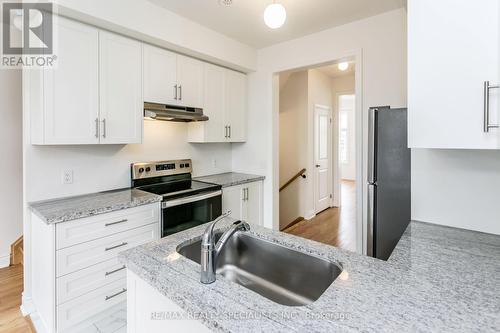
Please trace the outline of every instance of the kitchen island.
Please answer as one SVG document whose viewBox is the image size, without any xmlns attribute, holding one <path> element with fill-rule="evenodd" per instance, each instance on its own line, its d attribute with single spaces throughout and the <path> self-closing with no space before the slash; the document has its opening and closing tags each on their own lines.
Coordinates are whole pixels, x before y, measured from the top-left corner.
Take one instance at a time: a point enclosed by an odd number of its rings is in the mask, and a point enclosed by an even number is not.
<svg viewBox="0 0 500 333">
<path fill-rule="evenodd" d="M 412 221 L 387 262 L 253 225 L 250 235 L 337 263 L 344 270 L 316 302 L 303 306 L 283 306 L 218 275 L 215 283 L 206 286 L 200 283 L 200 265 L 176 253 L 178 246 L 197 238 L 204 232 L 204 225 L 123 252 L 120 256 L 121 262 L 127 265 L 129 280 L 142 283 L 154 293 L 156 299 L 163 299 L 168 306 L 140 310 L 149 304 L 148 299 L 140 299 L 141 294 L 131 298 L 129 285 L 129 332 L 134 332 L 134 324 L 150 322 L 158 329 L 172 327 L 188 329 L 194 327 L 216 332 L 287 332 L 378 331 L 401 332 L 413 331 L 424 332 L 460 332 L 498 331 L 500 324 L 500 236 L 485 234 Z M 227 227 L 232 221 L 220 223 L 219 228 Z M 136 318 L 142 315 L 149 318 Z"/>
</svg>

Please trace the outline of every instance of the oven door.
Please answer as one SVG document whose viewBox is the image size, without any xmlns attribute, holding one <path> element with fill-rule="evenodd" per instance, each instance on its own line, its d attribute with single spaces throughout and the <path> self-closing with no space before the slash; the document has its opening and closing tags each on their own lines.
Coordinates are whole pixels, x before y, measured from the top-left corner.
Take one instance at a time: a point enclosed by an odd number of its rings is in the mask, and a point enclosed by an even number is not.
<svg viewBox="0 0 500 333">
<path fill-rule="evenodd" d="M 195 195 L 167 200 L 162 203 L 162 215 L 161 232 L 163 237 L 191 228 L 204 224 L 213 220 L 222 214 L 222 190 L 217 191 L 201 193 Z"/>
</svg>

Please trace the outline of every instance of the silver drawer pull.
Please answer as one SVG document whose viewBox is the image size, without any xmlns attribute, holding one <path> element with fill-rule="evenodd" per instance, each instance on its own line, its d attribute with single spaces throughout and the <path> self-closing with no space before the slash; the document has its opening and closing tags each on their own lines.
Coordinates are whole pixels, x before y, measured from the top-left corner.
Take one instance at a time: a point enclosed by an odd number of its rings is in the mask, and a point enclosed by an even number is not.
<svg viewBox="0 0 500 333">
<path fill-rule="evenodd" d="M 126 292 L 127 290 L 128 289 L 124 288 L 122 290 L 112 295 L 108 296 L 105 297 L 105 301 L 109 300 Z"/>
<path fill-rule="evenodd" d="M 125 246 L 129 243 L 126 242 L 124 242 L 118 245 L 106 248 L 105 247 L 105 251 L 113 250 L 114 249 Z"/>
<path fill-rule="evenodd" d="M 124 219 L 119 221 L 108 223 L 106 223 L 105 226 L 106 227 L 118 224 L 124 223 L 128 221 L 128 219 Z"/>
<path fill-rule="evenodd" d="M 126 267 L 124 264 L 123 266 L 117 269 L 110 271 L 105 272 L 105 276 L 108 276 L 118 272 L 125 269 Z"/>
</svg>

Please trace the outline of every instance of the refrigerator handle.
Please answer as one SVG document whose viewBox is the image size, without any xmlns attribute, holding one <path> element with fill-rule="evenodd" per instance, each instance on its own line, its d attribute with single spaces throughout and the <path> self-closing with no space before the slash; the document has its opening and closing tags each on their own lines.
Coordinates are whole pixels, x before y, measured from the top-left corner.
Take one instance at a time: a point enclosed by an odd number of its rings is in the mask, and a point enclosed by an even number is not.
<svg viewBox="0 0 500 333">
<path fill-rule="evenodd" d="M 376 181 L 376 129 L 378 108 L 369 108 L 369 134 L 368 141 L 369 139 L 368 150 L 368 183 L 373 185 Z"/>
<path fill-rule="evenodd" d="M 374 244 L 374 237 L 375 237 L 374 233 L 375 215 L 376 185 L 370 184 L 368 186 L 368 197 L 367 228 L 367 256 L 375 257 Z"/>
</svg>

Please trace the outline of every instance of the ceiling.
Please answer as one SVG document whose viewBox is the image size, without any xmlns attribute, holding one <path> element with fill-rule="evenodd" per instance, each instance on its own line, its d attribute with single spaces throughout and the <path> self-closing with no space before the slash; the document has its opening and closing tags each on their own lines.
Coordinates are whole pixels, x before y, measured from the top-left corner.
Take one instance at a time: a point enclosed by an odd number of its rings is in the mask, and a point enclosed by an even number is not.
<svg viewBox="0 0 500 333">
<path fill-rule="evenodd" d="M 153 3 L 209 28 L 253 47 L 260 48 L 344 24 L 406 6 L 406 0 L 277 0 L 276 2 L 283 4 L 287 11 L 287 20 L 284 26 L 275 30 L 268 28 L 263 21 L 263 12 L 267 5 L 271 4 L 274 0 L 232 0 L 232 6 L 226 6 L 220 3 L 223 0 L 148 0 Z"/>
<path fill-rule="evenodd" d="M 332 78 L 342 77 L 347 76 L 354 75 L 355 71 L 355 63 L 353 62 L 349 62 L 349 66 L 347 70 L 343 71 L 339 70 L 337 64 L 316 68 L 320 71 Z"/>
</svg>

